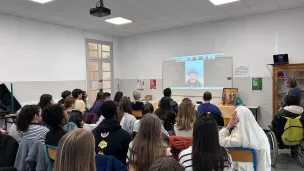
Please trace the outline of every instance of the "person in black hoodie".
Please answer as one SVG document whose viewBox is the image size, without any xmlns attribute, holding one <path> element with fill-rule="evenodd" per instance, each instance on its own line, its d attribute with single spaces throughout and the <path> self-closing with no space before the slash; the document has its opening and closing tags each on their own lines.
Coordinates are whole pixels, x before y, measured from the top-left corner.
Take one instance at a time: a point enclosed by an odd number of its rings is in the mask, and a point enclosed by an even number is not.
<svg viewBox="0 0 304 171">
<path fill-rule="evenodd" d="M 92 132 L 95 138 L 95 150 L 97 154 L 111 155 L 115 157 L 119 160 L 124 164 L 126 164 L 127 155 L 129 144 L 131 141 L 131 137 L 129 133 L 127 131 L 123 130 L 120 124 L 117 120 L 117 107 L 114 101 L 105 101 L 102 106 L 101 104 L 100 110 L 104 117 L 105 118 Z"/>
<path fill-rule="evenodd" d="M 168 97 L 170 100 L 170 104 L 172 112 L 173 113 L 177 114 L 178 112 L 178 106 L 177 102 L 172 99 L 171 96 L 172 92 L 170 88 L 165 88 L 167 89 L 164 89 L 163 93 L 164 97 Z"/>
<path fill-rule="evenodd" d="M 172 110 L 170 104 L 170 98 L 168 97 L 164 97 L 160 100 L 159 107 L 154 113 L 161 119 L 163 126 L 164 127 L 167 132 L 168 130 L 169 135 L 174 135 L 174 131 L 173 126 L 175 123 L 175 119 L 176 115 L 175 114 Z"/>
</svg>

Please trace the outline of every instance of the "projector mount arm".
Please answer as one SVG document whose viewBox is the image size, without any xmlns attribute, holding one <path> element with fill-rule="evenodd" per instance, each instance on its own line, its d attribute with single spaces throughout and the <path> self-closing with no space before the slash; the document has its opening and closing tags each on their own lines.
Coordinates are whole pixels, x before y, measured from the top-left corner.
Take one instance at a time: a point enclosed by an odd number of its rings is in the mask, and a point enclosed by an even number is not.
<svg viewBox="0 0 304 171">
<path fill-rule="evenodd" d="M 101 0 L 97 2 L 96 5 L 98 7 L 103 7 L 104 5 L 103 0 Z"/>
</svg>

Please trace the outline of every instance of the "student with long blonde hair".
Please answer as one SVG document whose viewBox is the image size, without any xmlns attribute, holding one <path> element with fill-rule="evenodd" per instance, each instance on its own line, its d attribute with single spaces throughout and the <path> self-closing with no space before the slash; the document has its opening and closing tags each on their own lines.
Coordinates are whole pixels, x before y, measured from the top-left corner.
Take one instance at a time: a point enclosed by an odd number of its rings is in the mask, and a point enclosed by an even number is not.
<svg viewBox="0 0 304 171">
<path fill-rule="evenodd" d="M 182 102 L 179 106 L 178 111 L 178 115 L 176 123 L 174 126 L 174 131 L 176 136 L 186 137 L 188 138 L 192 138 L 193 132 L 193 125 L 195 121 L 195 110 L 191 100 L 186 98 Z"/>
<path fill-rule="evenodd" d="M 54 171 L 96 171 L 95 154 L 95 142 L 94 137 L 91 132 L 88 131 L 84 129 L 77 129 L 75 130 L 70 132 L 66 134 L 61 139 L 58 146 L 55 163 L 54 166 Z"/>
<path fill-rule="evenodd" d="M 135 171 L 140 171 L 147 170 L 151 166 L 153 162 L 159 158 L 167 156 L 171 156 L 170 149 L 171 148 L 167 148 L 167 146 L 163 141 L 161 135 L 161 122 L 159 118 L 154 114 L 147 114 L 141 119 L 141 123 L 137 134 L 132 142 L 130 143 L 129 148 L 128 154 L 129 166 L 130 170 Z"/>
</svg>

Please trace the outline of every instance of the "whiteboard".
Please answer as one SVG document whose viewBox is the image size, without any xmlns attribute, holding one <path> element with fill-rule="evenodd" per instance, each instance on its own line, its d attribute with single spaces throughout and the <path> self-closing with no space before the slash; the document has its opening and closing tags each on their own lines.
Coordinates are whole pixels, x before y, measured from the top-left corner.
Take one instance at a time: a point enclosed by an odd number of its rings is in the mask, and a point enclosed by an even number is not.
<svg viewBox="0 0 304 171">
<path fill-rule="evenodd" d="M 205 91 L 209 91 L 213 94 L 213 98 L 221 98 L 222 94 L 222 89 L 212 89 L 207 87 L 214 87 L 233 88 L 233 57 L 219 57 L 213 60 L 205 60 L 204 71 L 204 77 L 205 83 L 207 88 L 203 89 L 179 90 L 172 90 L 172 96 L 198 97 L 202 97 Z M 163 89 L 168 87 L 172 87 L 172 85 L 176 84 L 177 80 L 183 81 L 185 74 L 185 70 L 183 69 L 185 64 L 184 62 L 168 61 L 164 61 L 162 64 L 162 69 Z"/>
</svg>

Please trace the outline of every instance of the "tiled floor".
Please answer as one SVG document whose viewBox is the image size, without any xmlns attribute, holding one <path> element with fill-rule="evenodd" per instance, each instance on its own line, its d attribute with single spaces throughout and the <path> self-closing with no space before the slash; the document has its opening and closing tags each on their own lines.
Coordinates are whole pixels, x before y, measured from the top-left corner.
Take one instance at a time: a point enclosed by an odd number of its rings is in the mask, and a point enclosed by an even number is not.
<svg viewBox="0 0 304 171">
<path fill-rule="evenodd" d="M 277 164 L 275 168 L 272 168 L 272 171 L 304 171 L 304 167 L 302 167 L 298 159 L 294 158 L 293 159 L 290 155 L 290 150 L 286 150 L 288 149 L 284 150 L 279 150 L 279 156 Z"/>
</svg>

